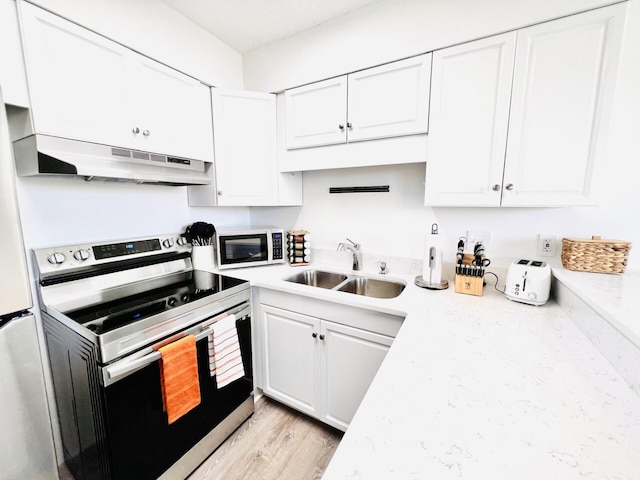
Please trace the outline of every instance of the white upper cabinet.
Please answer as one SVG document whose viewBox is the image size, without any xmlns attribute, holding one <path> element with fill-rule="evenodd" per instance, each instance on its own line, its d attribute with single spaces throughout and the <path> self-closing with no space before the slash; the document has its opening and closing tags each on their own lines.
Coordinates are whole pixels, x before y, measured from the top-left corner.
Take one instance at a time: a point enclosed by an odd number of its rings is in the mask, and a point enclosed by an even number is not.
<svg viewBox="0 0 640 480">
<path fill-rule="evenodd" d="M 248 206 L 302 204 L 302 175 L 298 173 L 294 174 L 280 173 L 278 168 L 276 118 L 276 98 L 274 94 L 213 88 L 211 92 L 213 117 L 215 162 L 211 185 L 188 187 L 189 202 L 190 206 Z"/>
<path fill-rule="evenodd" d="M 507 129 L 516 37 L 516 33 L 513 32 L 433 52 L 432 92 L 425 190 L 426 205 L 466 205 L 489 206 L 499 205 L 506 145 Z"/>
<path fill-rule="evenodd" d="M 286 131 L 286 143 L 288 149 L 337 144 L 355 141 L 423 133 L 427 133 L 431 53 L 418 56 L 285 91 Z"/>
<path fill-rule="evenodd" d="M 353 141 L 423 133 L 427 133 L 428 127 L 429 86 L 431 70 L 431 53 L 361 71 L 348 75 L 348 102 L 347 113 L 348 141 Z"/>
<path fill-rule="evenodd" d="M 592 204 L 591 179 L 596 159 L 602 154 L 618 62 L 626 4 L 618 4 L 435 52 L 429 146 L 425 187 L 425 204 L 451 206 L 555 206 Z"/>
<path fill-rule="evenodd" d="M 285 91 L 285 98 L 287 145 L 289 149 L 342 143 L 346 142 L 347 114 L 346 109 L 347 87 L 347 76 L 342 76 Z"/>
<path fill-rule="evenodd" d="M 88 30 L 27 3 L 21 3 L 23 38 L 34 126 L 38 133 L 182 157 L 213 161 L 213 138 L 209 94 L 209 88 L 192 78 L 141 55 Z"/>
<path fill-rule="evenodd" d="M 131 103 L 136 106 L 132 116 L 134 126 L 140 128 L 142 134 L 133 134 L 131 143 L 140 149 L 190 158 L 212 161 L 213 138 L 210 99 L 210 88 L 190 77 L 146 57 L 131 52 L 132 57 L 131 68 L 131 77 L 137 87 L 132 92 Z"/>
<path fill-rule="evenodd" d="M 626 3 L 613 6 L 539 25 L 519 31 L 504 177 L 503 206 L 536 205 L 570 205 L 591 204 L 591 179 L 596 159 L 602 152 L 617 71 Z"/>
<path fill-rule="evenodd" d="M 15 0 L 0 0 L 0 85 L 2 88 L 4 103 L 25 107 L 29 107 L 29 102 L 26 78 L 19 29 Z"/>
</svg>

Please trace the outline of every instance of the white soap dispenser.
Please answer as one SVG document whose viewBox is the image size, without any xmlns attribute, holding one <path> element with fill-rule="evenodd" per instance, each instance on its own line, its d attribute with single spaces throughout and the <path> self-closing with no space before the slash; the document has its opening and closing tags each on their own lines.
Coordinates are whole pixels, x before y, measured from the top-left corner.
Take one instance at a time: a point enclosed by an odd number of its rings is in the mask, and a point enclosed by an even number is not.
<svg viewBox="0 0 640 480">
<path fill-rule="evenodd" d="M 439 234 L 438 227 L 438 223 L 433 223 L 431 229 L 431 233 L 426 236 L 425 247 L 425 251 L 423 265 L 423 274 L 415 278 L 415 284 L 421 287 L 436 290 L 448 289 L 448 281 L 442 278 L 443 240 L 443 236 Z"/>
</svg>

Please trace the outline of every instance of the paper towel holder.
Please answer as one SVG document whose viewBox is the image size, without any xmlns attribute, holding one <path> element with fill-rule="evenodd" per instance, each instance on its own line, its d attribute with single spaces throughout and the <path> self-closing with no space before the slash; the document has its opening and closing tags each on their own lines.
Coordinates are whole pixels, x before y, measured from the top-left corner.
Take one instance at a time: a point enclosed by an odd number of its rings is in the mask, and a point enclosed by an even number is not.
<svg viewBox="0 0 640 480">
<path fill-rule="evenodd" d="M 435 290 L 442 290 L 447 289 L 449 285 L 448 280 L 441 278 L 439 282 L 433 282 L 429 279 L 425 279 L 423 275 L 420 275 L 415 278 L 415 284 L 420 287 Z M 436 246 L 431 246 L 429 250 L 429 268 L 434 268 L 437 260 L 436 258 L 438 254 Z M 438 235 L 438 227 L 437 223 L 433 223 L 431 227 L 431 235 Z"/>
</svg>

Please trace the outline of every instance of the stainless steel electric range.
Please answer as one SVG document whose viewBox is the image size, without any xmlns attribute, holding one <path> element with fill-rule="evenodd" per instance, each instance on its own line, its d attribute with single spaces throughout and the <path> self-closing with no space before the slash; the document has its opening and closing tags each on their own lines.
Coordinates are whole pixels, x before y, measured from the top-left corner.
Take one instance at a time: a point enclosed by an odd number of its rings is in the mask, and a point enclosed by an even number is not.
<svg viewBox="0 0 640 480">
<path fill-rule="evenodd" d="M 191 246 L 180 234 L 116 241 L 53 247 L 34 250 L 34 263 L 37 269 L 43 326 L 51 367 L 65 460 L 76 480 L 185 478 L 239 425 L 253 413 L 250 289 L 246 281 L 192 269 Z M 162 401 L 159 347 L 187 335 L 195 335 L 201 403 L 175 422 L 168 424 Z M 217 388 L 215 380 L 209 373 L 208 338 L 215 322 L 232 314 L 236 316 L 236 325 L 245 375 L 225 387 Z"/>
</svg>

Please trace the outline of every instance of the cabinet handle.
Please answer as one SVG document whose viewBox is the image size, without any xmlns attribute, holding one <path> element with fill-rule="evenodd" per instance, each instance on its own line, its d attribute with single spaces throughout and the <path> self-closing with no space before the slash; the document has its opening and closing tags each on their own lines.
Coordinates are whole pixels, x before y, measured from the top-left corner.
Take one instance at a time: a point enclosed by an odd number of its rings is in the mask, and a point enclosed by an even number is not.
<svg viewBox="0 0 640 480">
<path fill-rule="evenodd" d="M 353 127 L 351 123 L 349 122 L 347 122 L 347 127 L 348 129 L 352 129 Z"/>
<path fill-rule="evenodd" d="M 218 196 L 222 196 L 223 194 L 224 193 L 220 190 L 218 190 L 217 193 Z"/>
<path fill-rule="evenodd" d="M 344 127 L 345 128 L 343 124 L 339 124 L 338 127 L 341 131 L 344 131 Z"/>
<path fill-rule="evenodd" d="M 498 192 L 501 188 L 499 184 L 495 184 L 494 186 L 493 184 L 492 190 L 497 192 L 497 190 Z"/>
<path fill-rule="evenodd" d="M 317 338 L 318 334 L 315 332 L 313 332 L 312 335 L 313 338 Z"/>
<path fill-rule="evenodd" d="M 319 337 L 320 340 L 324 340 L 325 339 L 325 335 L 323 334 L 322 333 Z"/>
<path fill-rule="evenodd" d="M 143 131 L 143 135 L 145 136 L 149 136 L 150 135 L 150 131 L 146 129 Z"/>
<path fill-rule="evenodd" d="M 510 183 L 508 184 L 507 184 L 505 188 L 507 189 L 505 190 L 512 191 L 514 189 L 514 185 Z"/>
<path fill-rule="evenodd" d="M 138 134 L 140 133 L 140 129 L 138 127 L 134 127 L 133 126 L 132 131 L 134 134 Z"/>
</svg>

